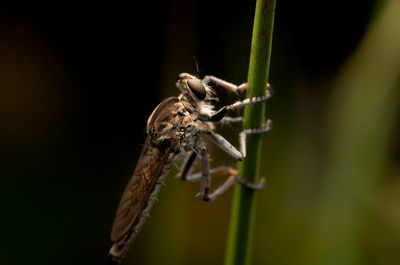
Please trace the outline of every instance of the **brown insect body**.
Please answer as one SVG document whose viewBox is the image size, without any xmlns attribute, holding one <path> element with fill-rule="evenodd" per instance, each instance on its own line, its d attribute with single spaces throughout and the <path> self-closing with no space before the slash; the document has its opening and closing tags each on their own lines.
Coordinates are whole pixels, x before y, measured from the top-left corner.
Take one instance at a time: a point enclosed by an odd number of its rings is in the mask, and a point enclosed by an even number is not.
<svg viewBox="0 0 400 265">
<path fill-rule="evenodd" d="M 159 104 L 148 119 L 147 126 L 147 137 L 137 165 L 121 198 L 112 228 L 111 238 L 114 243 L 109 253 L 113 262 L 118 262 L 126 253 L 130 244 L 143 224 L 155 200 L 161 186 L 169 170 L 171 163 L 175 160 L 179 158 L 181 154 L 193 151 L 198 143 L 198 139 L 200 135 L 200 131 L 212 128 L 212 123 L 203 121 L 199 118 L 205 114 L 198 110 L 211 111 L 212 107 L 192 96 L 187 88 L 187 84 L 184 79 L 180 79 L 177 84 L 183 93 L 176 97 L 171 97 L 166 99 Z M 208 96 L 212 96 L 212 91 L 208 86 L 204 85 Z M 195 78 L 190 75 L 190 79 Z M 202 104 L 201 108 L 198 104 Z"/>
<path fill-rule="evenodd" d="M 126 253 L 131 243 L 142 226 L 153 204 L 173 161 L 185 154 L 188 158 L 184 161 L 180 175 L 181 179 L 190 181 L 201 180 L 201 190 L 199 194 L 204 201 L 212 201 L 236 183 L 240 183 L 248 188 L 261 189 L 265 180 L 260 179 L 260 183 L 249 183 L 238 176 L 236 170 L 226 166 L 210 169 L 207 147 L 200 138 L 200 135 L 204 135 L 210 139 L 222 150 L 238 161 L 242 161 L 246 154 L 245 143 L 247 134 L 260 134 L 270 130 L 272 121 L 268 120 L 262 128 L 248 129 L 242 131 L 239 135 L 240 151 L 222 136 L 214 132 L 213 122 L 227 123 L 243 121 L 241 117 L 235 118 L 226 116 L 228 111 L 236 110 L 248 105 L 264 102 L 271 96 L 268 84 L 265 96 L 249 98 L 222 107 L 217 111 L 213 110 L 212 102 L 218 102 L 214 92 L 207 84 L 212 82 L 236 94 L 247 89 L 247 83 L 237 86 L 213 76 L 207 76 L 201 80 L 196 77 L 186 73 L 181 73 L 178 77 L 176 85 L 181 91 L 180 96 L 167 98 L 159 104 L 150 116 L 147 122 L 147 137 L 137 165 L 121 198 L 113 224 L 111 238 L 114 243 L 109 253 L 108 264 L 117 264 Z M 213 191 L 210 190 L 210 175 L 219 173 L 228 174 L 226 181 Z M 189 174 L 190 169 L 198 155 L 202 160 L 200 173 Z"/>
</svg>

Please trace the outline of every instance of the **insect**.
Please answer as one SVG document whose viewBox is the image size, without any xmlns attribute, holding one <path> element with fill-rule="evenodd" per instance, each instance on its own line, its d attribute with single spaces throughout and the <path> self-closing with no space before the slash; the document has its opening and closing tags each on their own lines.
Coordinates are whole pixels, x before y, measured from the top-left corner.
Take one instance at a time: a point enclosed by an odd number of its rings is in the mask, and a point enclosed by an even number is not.
<svg viewBox="0 0 400 265">
<path fill-rule="evenodd" d="M 207 148 L 202 138 L 209 137 L 215 144 L 232 157 L 239 161 L 243 160 L 246 155 L 245 144 L 246 135 L 264 133 L 271 129 L 271 121 L 267 120 L 262 128 L 245 130 L 239 133 L 240 151 L 231 144 L 223 137 L 214 131 L 215 123 L 229 123 L 242 121 L 242 117 L 235 118 L 227 116 L 229 111 L 242 108 L 247 105 L 266 101 L 271 95 L 268 84 L 265 95 L 258 97 L 245 99 L 222 107 L 218 110 L 214 110 L 213 104 L 218 101 L 216 94 L 209 84 L 213 83 L 236 94 L 243 92 L 247 89 L 247 84 L 235 85 L 213 76 L 206 76 L 202 79 L 187 73 L 180 73 L 177 79 L 176 85 L 182 93 L 177 97 L 170 97 L 162 101 L 155 109 L 148 119 L 147 124 L 147 136 L 137 165 L 122 195 L 112 227 L 111 238 L 114 243 L 109 252 L 109 263 L 118 263 L 122 259 L 147 217 L 172 163 L 184 155 L 188 156 L 184 161 L 179 174 L 182 179 L 192 181 L 201 180 L 201 189 L 199 194 L 204 201 L 212 201 L 237 182 L 249 188 L 256 189 L 262 189 L 265 179 L 261 179 L 259 183 L 250 183 L 237 176 L 237 171 L 233 168 L 225 166 L 210 169 Z M 227 180 L 219 187 L 212 192 L 210 190 L 210 176 L 218 174 L 228 175 Z M 201 172 L 189 175 L 189 171 L 197 156 L 201 156 Z"/>
</svg>

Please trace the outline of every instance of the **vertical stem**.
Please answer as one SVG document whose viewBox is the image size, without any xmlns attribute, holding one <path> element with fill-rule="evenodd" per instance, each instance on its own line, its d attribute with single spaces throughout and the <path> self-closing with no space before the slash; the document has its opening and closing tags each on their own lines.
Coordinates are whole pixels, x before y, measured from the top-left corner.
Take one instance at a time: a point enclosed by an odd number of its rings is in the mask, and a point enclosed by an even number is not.
<svg viewBox="0 0 400 265">
<path fill-rule="evenodd" d="M 248 87 L 247 96 L 252 97 L 264 95 L 268 78 L 270 57 L 271 53 L 273 27 L 276 0 L 257 0 L 253 30 L 248 79 Z M 229 233 L 225 261 L 225 265 L 242 265 L 251 263 L 251 257 L 252 241 L 254 226 L 254 208 L 255 204 L 254 191 L 239 185 L 236 186 L 234 195 Z M 260 135 L 248 135 L 246 142 L 247 157 L 239 164 L 239 176 L 250 182 L 257 182 L 259 178 L 258 173 L 259 168 L 261 140 Z M 246 107 L 244 115 L 244 129 L 261 127 L 264 119 L 265 106 L 263 104 L 256 106 L 250 106 Z"/>
</svg>

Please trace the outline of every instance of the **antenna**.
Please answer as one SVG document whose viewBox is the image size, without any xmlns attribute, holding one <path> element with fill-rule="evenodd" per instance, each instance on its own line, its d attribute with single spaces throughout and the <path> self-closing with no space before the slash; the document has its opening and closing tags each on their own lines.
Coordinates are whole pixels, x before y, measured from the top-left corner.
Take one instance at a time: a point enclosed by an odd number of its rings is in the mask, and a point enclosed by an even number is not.
<svg viewBox="0 0 400 265">
<path fill-rule="evenodd" d="M 192 56 L 195 63 L 196 69 L 196 77 L 198 77 L 199 79 L 201 70 L 199 67 L 198 61 L 195 55 Z"/>
</svg>

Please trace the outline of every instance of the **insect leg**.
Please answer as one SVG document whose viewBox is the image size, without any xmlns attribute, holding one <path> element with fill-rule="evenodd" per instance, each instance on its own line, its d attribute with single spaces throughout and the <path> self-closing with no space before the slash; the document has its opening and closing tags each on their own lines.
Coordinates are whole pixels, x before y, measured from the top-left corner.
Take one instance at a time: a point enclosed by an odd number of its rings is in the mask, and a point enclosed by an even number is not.
<svg viewBox="0 0 400 265">
<path fill-rule="evenodd" d="M 271 130 L 272 128 L 272 121 L 269 119 L 268 119 L 262 128 L 252 129 L 247 129 L 242 131 L 239 135 L 240 149 L 244 158 L 246 155 L 246 136 L 249 134 L 259 134 L 267 132 Z"/>
<path fill-rule="evenodd" d="M 264 188 L 265 184 L 265 178 L 260 178 L 259 182 L 257 183 L 255 183 L 249 182 L 242 178 L 238 177 L 236 177 L 236 181 L 243 185 L 244 186 L 250 189 L 256 190 L 260 190 Z"/>
<path fill-rule="evenodd" d="M 187 180 L 187 175 L 195 160 L 197 156 L 197 154 L 195 151 L 191 151 L 193 152 L 187 157 L 182 166 L 182 168 L 178 175 L 182 180 Z"/>
<path fill-rule="evenodd" d="M 202 145 L 200 148 L 202 158 L 201 175 L 201 188 L 200 195 L 202 196 L 203 200 L 207 200 L 207 198 L 210 188 L 210 179 L 209 160 L 208 153 L 207 149 L 205 145 Z"/>
<path fill-rule="evenodd" d="M 267 88 L 265 95 L 258 97 L 254 97 L 245 99 L 242 101 L 238 101 L 233 104 L 226 106 L 225 105 L 226 110 L 232 110 L 242 108 L 247 105 L 253 104 L 260 103 L 265 101 L 271 97 L 271 93 Z"/>
<path fill-rule="evenodd" d="M 236 180 L 234 175 L 229 176 L 227 180 L 218 188 L 213 192 L 211 194 L 210 192 L 211 172 L 209 168 L 208 153 L 207 149 L 205 146 L 201 146 L 200 149 L 202 158 L 201 181 L 201 190 L 199 195 L 201 195 L 203 200 L 206 201 L 211 201 L 213 200 L 225 191 L 234 184 L 237 180 Z M 235 174 L 236 170 L 232 170 L 234 171 Z M 222 170 L 224 170 L 223 167 Z"/>
<path fill-rule="evenodd" d="M 240 90 L 240 92 L 246 91 L 248 88 L 248 84 L 246 83 L 241 84 L 239 87 L 238 85 L 238 89 Z M 268 82 L 266 86 L 267 88 L 266 90 L 270 92 L 271 92 L 271 86 Z"/>
<path fill-rule="evenodd" d="M 236 159 L 240 161 L 243 160 L 246 155 L 246 147 L 245 149 L 246 136 L 249 134 L 258 134 L 267 132 L 272 129 L 272 120 L 268 120 L 262 128 L 252 129 L 247 129 L 242 131 L 239 135 L 240 147 L 240 151 L 238 150 L 223 137 L 220 135 L 216 133 L 211 130 L 208 130 L 203 133 L 205 133 L 224 151 Z"/>
<path fill-rule="evenodd" d="M 236 170 L 230 167 L 226 166 L 219 166 L 221 167 L 214 168 L 209 171 L 211 176 L 216 177 L 221 176 L 225 176 L 230 172 L 236 171 Z M 191 174 L 187 176 L 186 176 L 185 180 L 190 181 L 194 181 L 201 180 L 202 174 L 202 172 L 199 172 Z"/>
<path fill-rule="evenodd" d="M 219 147 L 228 154 L 240 161 L 243 160 L 244 156 L 240 151 L 239 151 L 223 137 L 220 135 L 216 133 L 211 130 L 208 130 L 205 132 L 218 146 Z"/>
<path fill-rule="evenodd" d="M 234 84 L 221 79 L 211 75 L 208 75 L 204 77 L 202 81 L 203 83 L 207 84 L 211 82 L 236 94 L 238 94 L 242 92 L 247 90 L 248 86 L 248 84 L 246 83 L 244 83 L 238 86 Z M 267 90 L 270 91 L 270 84 L 267 84 Z"/>
<path fill-rule="evenodd" d="M 228 117 L 223 117 L 219 122 L 219 124 L 223 124 L 221 125 L 236 123 L 243 122 L 243 117 L 230 117 L 226 116 Z"/>
<path fill-rule="evenodd" d="M 217 85 L 228 90 L 228 91 L 232 92 L 236 94 L 239 94 L 239 92 L 243 91 L 247 88 L 247 84 L 244 83 L 244 84 L 238 86 L 234 84 L 221 79 L 211 75 L 208 75 L 203 78 L 202 82 L 206 84 L 212 82 Z"/>
<path fill-rule="evenodd" d="M 242 108 L 247 105 L 253 104 L 260 103 L 265 101 L 271 97 L 271 91 L 267 89 L 265 94 L 263 96 L 244 99 L 243 101 L 238 101 L 233 104 L 224 106 L 217 111 L 213 114 L 208 116 L 202 117 L 203 120 L 215 122 L 221 121 L 224 118 L 228 111 Z"/>
<path fill-rule="evenodd" d="M 226 166 L 221 166 L 208 171 L 208 175 L 204 172 L 207 170 L 202 169 L 202 172 L 201 172 L 188 176 L 187 180 L 196 180 L 200 179 L 206 182 L 206 184 L 202 186 L 201 192 L 197 195 L 201 195 L 204 201 L 212 201 L 222 194 L 237 182 L 243 185 L 248 188 L 256 190 L 260 190 L 264 187 L 265 179 L 261 178 L 259 183 L 251 183 L 237 176 L 237 170 L 233 168 Z M 210 192 L 210 182 L 211 176 L 220 175 L 228 176 L 228 177 L 223 184 L 222 184 L 216 189 L 212 192 Z M 203 159 L 208 159 L 208 157 L 203 157 Z"/>
<path fill-rule="evenodd" d="M 202 199 L 207 202 L 212 201 L 216 198 L 222 194 L 237 182 L 237 180 L 236 176 L 232 175 L 230 175 L 222 185 L 221 185 L 211 193 L 210 194 L 207 190 L 207 193 L 204 193 Z"/>
</svg>

